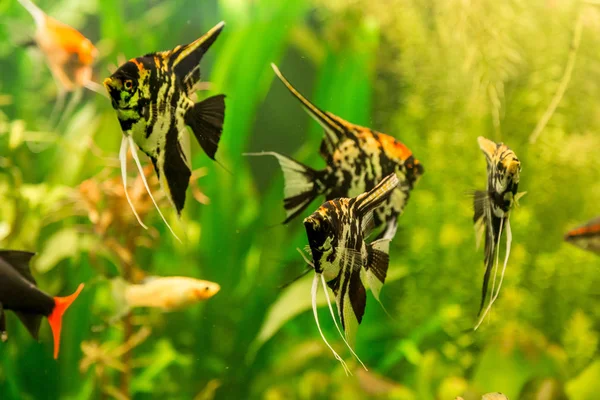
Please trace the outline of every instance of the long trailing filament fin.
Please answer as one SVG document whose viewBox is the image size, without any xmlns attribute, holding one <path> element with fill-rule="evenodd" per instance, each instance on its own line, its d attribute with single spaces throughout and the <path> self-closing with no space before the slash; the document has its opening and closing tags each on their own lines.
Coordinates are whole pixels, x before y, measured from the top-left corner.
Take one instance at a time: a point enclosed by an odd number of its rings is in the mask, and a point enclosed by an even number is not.
<svg viewBox="0 0 600 400">
<path fill-rule="evenodd" d="M 322 274 L 319 274 L 321 278 L 322 286 L 325 293 L 326 298 L 327 302 L 332 318 L 337 329 L 344 342 L 350 351 L 363 367 L 364 369 L 368 371 L 368 369 L 349 344 L 346 339 L 340 328 L 334 313 L 333 309 L 327 288 L 325 280 Z"/>
<path fill-rule="evenodd" d="M 42 10 L 29 0 L 18 0 L 21 5 L 31 14 L 38 28 L 44 27 L 46 19 L 46 14 Z"/>
<path fill-rule="evenodd" d="M 489 308 L 494 303 L 499 295 L 500 289 L 502 284 L 510 253 L 512 241 L 512 234 L 510 226 L 510 222 L 507 218 L 506 231 L 506 252 L 502 271 L 498 288 L 495 294 L 492 292 L 493 296 L 490 301 Z"/>
<path fill-rule="evenodd" d="M 352 375 L 346 363 L 340 356 L 332 347 L 328 342 L 323 333 L 321 329 L 320 324 L 318 319 L 317 304 L 316 300 L 319 280 L 319 274 L 315 274 L 313 281 L 311 293 L 313 313 L 315 318 L 316 324 L 323 341 L 324 341 L 327 346 L 332 352 L 334 356 L 342 365 L 347 376 L 348 375 Z"/>
<path fill-rule="evenodd" d="M 480 319 L 474 329 L 477 330 L 484 320 L 496 298 L 499 293 L 507 262 L 508 258 L 508 254 L 506 255 L 504 267 L 501 276 L 500 282 L 495 296 L 494 294 L 499 264 L 499 251 L 501 238 L 502 236 L 504 219 L 500 220 L 500 225 L 496 247 L 496 253 L 494 271 L 494 275 L 492 283 L 492 288 L 490 292 L 490 300 Z M 507 236 L 507 245 L 509 244 Z M 508 218 L 507 220 L 507 227 L 508 225 Z"/>
<path fill-rule="evenodd" d="M 181 243 L 181 239 L 177 236 L 171 227 L 162 213 L 153 196 L 150 189 L 145 176 L 141 163 L 139 159 L 135 145 L 131 136 L 126 137 L 129 141 L 132 155 L 137 166 L 142 180 L 149 196 L 151 199 L 160 216 L 170 231 L 177 240 Z"/>
<path fill-rule="evenodd" d="M 127 152 L 129 143 L 125 136 L 123 136 L 120 150 L 119 155 L 119 159 L 121 164 L 121 168 L 122 178 L 124 189 L 125 195 L 129 205 L 135 216 L 138 222 L 145 230 L 149 228 L 143 223 L 134 206 L 129 196 L 127 186 Z"/>
</svg>

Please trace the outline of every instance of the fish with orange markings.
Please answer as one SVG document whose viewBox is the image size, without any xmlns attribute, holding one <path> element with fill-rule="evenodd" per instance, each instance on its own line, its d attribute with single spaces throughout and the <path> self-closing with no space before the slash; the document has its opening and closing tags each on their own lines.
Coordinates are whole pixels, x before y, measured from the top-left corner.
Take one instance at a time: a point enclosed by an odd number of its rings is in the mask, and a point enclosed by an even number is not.
<svg viewBox="0 0 600 400">
<path fill-rule="evenodd" d="M 364 240 L 369 237 L 372 229 L 376 210 L 385 205 L 400 182 L 399 178 L 393 172 L 370 190 L 353 198 L 339 198 L 326 202 L 303 221 L 309 243 L 310 259 L 301 253 L 307 262 L 315 271 L 311 293 L 313 312 L 318 330 L 323 340 L 343 367 L 348 375 L 350 372 L 344 360 L 329 344 L 320 327 L 317 311 L 316 299 L 319 283 L 322 285 L 334 324 L 349 349 L 359 362 L 364 366 L 352 348 L 358 327 L 362 320 L 366 305 L 366 290 L 370 289 L 375 299 L 379 302 L 379 295 L 385 281 L 389 265 L 389 246 L 392 236 L 386 237 L 368 243 Z M 334 293 L 342 329 L 340 329 L 330 303 L 327 287 Z"/>
<path fill-rule="evenodd" d="M 48 66 L 51 71 L 59 89 L 56 103 L 52 114 L 53 116 L 63 108 L 66 92 L 75 92 L 63 115 L 68 115 L 79 101 L 82 94 L 81 88 L 85 87 L 102 94 L 101 86 L 92 81 L 92 66 L 99 52 L 91 41 L 74 28 L 59 21 L 45 14 L 42 10 L 29 0 L 19 0 L 20 4 L 29 12 L 35 21 L 36 29 L 33 41 L 46 57 Z"/>
<path fill-rule="evenodd" d="M 201 280 L 189 277 L 172 276 L 170 277 L 148 277 L 138 284 L 131 284 L 120 278 L 116 278 L 112 280 L 112 286 L 113 296 L 117 304 L 117 317 L 125 314 L 134 308 L 144 307 L 157 308 L 167 311 L 178 310 L 210 298 L 220 291 L 220 284 L 204 280 Z"/>
<path fill-rule="evenodd" d="M 570 243 L 578 247 L 595 253 L 600 255 L 600 216 L 595 218 L 580 226 L 569 231 L 565 236 L 565 241 Z"/>
<path fill-rule="evenodd" d="M 392 136 L 353 124 L 329 112 L 323 111 L 314 105 L 295 89 L 279 70 L 276 65 L 272 64 L 274 72 L 291 93 L 297 98 L 310 116 L 324 128 L 325 135 L 320 148 L 320 154 L 328 164 L 324 170 L 316 170 L 288 157 L 275 152 L 247 153 L 252 156 L 270 155 L 276 157 L 283 171 L 285 183 L 284 194 L 284 207 L 286 211 L 285 224 L 302 213 L 315 198 L 324 194 L 327 201 L 342 197 L 354 197 L 373 188 L 384 178 L 393 173 L 397 175 L 400 182 L 386 203 L 373 214 L 376 228 L 382 228 L 377 238 L 381 238 L 395 232 L 398 218 L 403 212 L 415 184 L 424 172 L 423 166 L 414 156 L 410 149 Z"/>
<path fill-rule="evenodd" d="M 75 293 L 66 297 L 53 297 L 40 290 L 37 286 L 36 282 L 30 271 L 29 264 L 35 253 L 23 251 L 0 250 L 0 336 L 3 342 L 7 340 L 8 336 L 6 330 L 6 310 L 11 310 L 17 315 L 34 339 L 38 340 L 41 321 L 44 316 L 48 319 L 52 331 L 54 342 L 54 358 L 58 359 L 63 314 L 75 300 L 85 286 L 81 283 Z"/>
<path fill-rule="evenodd" d="M 480 190 L 474 192 L 473 205 L 474 211 L 473 218 L 476 234 L 476 244 L 478 248 L 482 237 L 485 237 L 484 256 L 484 264 L 485 268 L 480 306 L 478 314 L 480 318 L 474 329 L 478 328 L 483 321 L 499 295 L 511 250 L 512 234 L 509 216 L 513 207 L 519 205 L 519 199 L 527 193 L 518 191 L 521 169 L 521 163 L 513 150 L 503 143 L 497 143 L 481 136 L 477 139 L 480 148 L 486 158 L 487 172 L 486 191 Z M 498 281 L 499 249 L 502 235 L 506 236 L 506 247 L 503 266 Z M 488 292 L 488 286 L 491 276 L 492 270 L 494 271 L 489 301 L 484 311 L 485 302 Z"/>
<path fill-rule="evenodd" d="M 184 150 L 189 127 L 206 154 L 214 161 L 223 129 L 225 114 L 225 95 L 221 94 L 213 96 L 196 103 L 193 98 L 200 82 L 200 62 L 222 31 L 225 23 L 221 21 L 201 37 L 190 43 L 177 46 L 171 50 L 155 52 L 131 59 L 122 65 L 103 82 L 119 121 L 123 134 L 119 158 L 121 162 L 123 184 L 126 188 L 126 155 L 130 147 L 148 193 L 161 217 L 173 235 L 178 238 L 156 204 L 141 170 L 141 165 L 136 148 L 142 150 L 151 160 L 165 194 L 180 216 L 184 207 L 191 174 L 191 158 Z M 131 201 L 130 206 L 140 225 L 146 228 Z"/>
</svg>

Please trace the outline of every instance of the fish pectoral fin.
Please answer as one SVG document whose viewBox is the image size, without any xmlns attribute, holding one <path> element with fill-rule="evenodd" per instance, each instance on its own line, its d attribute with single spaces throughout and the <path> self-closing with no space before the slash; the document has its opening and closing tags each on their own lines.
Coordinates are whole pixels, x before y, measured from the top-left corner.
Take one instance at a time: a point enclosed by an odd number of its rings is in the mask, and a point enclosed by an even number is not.
<svg viewBox="0 0 600 400">
<path fill-rule="evenodd" d="M 223 128 L 225 109 L 225 95 L 220 94 L 215 96 L 210 97 L 196 104 L 185 113 L 185 122 L 192 130 L 199 144 L 210 158 L 214 160 L 221 136 Z"/>
<path fill-rule="evenodd" d="M 31 335 L 36 341 L 39 340 L 39 331 L 41 323 L 42 316 L 38 314 L 32 314 L 20 312 L 15 312 L 15 313 L 27 329 Z"/>
<path fill-rule="evenodd" d="M 31 259 L 36 253 L 24 251 L 6 250 L 0 250 L 0 258 L 3 259 L 12 267 L 24 278 L 31 283 L 35 285 L 37 284 L 34 278 L 31 273 L 29 264 Z"/>
<path fill-rule="evenodd" d="M 484 217 L 484 211 L 486 206 L 486 202 L 488 199 L 486 192 L 477 190 L 473 195 L 473 205 L 474 211 L 473 222 L 476 223 Z"/>
<path fill-rule="evenodd" d="M 191 175 L 191 171 L 184 157 L 181 147 L 177 138 L 176 134 L 168 134 L 164 151 L 164 162 L 157 165 L 162 168 L 160 175 L 161 182 L 166 193 L 169 199 L 176 209 L 178 215 L 180 216 L 185 203 L 186 193 Z"/>
<path fill-rule="evenodd" d="M 519 201 L 522 197 L 526 195 L 527 193 L 525 190 L 524 192 L 520 192 L 516 194 L 515 194 L 513 199 L 515 204 L 517 207 L 520 206 Z"/>
</svg>

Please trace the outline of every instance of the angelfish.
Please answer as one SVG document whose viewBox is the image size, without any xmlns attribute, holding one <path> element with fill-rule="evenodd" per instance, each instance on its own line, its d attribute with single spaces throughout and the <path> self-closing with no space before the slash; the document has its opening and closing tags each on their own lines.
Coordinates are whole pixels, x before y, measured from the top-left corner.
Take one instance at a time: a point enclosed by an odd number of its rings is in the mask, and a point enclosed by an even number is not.
<svg viewBox="0 0 600 400">
<path fill-rule="evenodd" d="M 480 136 L 477 143 L 485 156 L 487 164 L 487 186 L 485 191 L 475 191 L 474 196 L 474 215 L 473 219 L 476 231 L 477 247 L 479 247 L 481 236 L 485 234 L 485 241 L 484 260 L 485 270 L 482 289 L 482 295 L 478 315 L 480 319 L 474 329 L 477 329 L 484 319 L 499 294 L 511 249 L 512 237 L 509 216 L 510 212 L 514 205 L 518 205 L 518 201 L 526 192 L 518 192 L 521 168 L 521 163 L 514 152 L 509 147 L 502 143 L 496 143 Z M 503 232 L 506 232 L 506 247 L 504 263 L 499 282 L 496 289 L 496 282 L 497 274 L 500 242 Z M 487 295 L 489 281 L 494 262 L 495 264 L 493 283 L 489 303 L 482 316 L 482 313 Z"/>
<path fill-rule="evenodd" d="M 382 228 L 378 237 L 384 237 L 386 231 L 395 231 L 398 218 L 402 214 L 407 203 L 412 189 L 424 172 L 423 166 L 414 156 L 410 149 L 392 136 L 353 124 L 329 112 L 323 111 L 313 104 L 294 88 L 274 64 L 271 65 L 276 75 L 312 118 L 323 127 L 325 134 L 320 147 L 320 154 L 327 164 L 324 170 L 316 170 L 288 157 L 275 152 L 250 153 L 246 155 L 270 155 L 276 157 L 283 171 L 285 183 L 284 194 L 284 206 L 286 214 L 285 224 L 303 212 L 316 197 L 324 194 L 326 201 L 341 197 L 354 197 L 371 189 L 385 177 L 392 173 L 396 174 L 399 180 L 398 186 L 388 199 L 374 214 L 374 224 L 376 228 Z"/>
<path fill-rule="evenodd" d="M 366 304 L 366 288 L 370 288 L 377 301 L 386 277 L 389 263 L 389 243 L 395 232 L 390 232 L 390 236 L 369 243 L 365 241 L 374 227 L 373 222 L 375 210 L 387 201 L 400 182 L 396 174 L 390 174 L 369 191 L 354 198 L 340 198 L 326 202 L 311 215 L 304 220 L 312 260 L 306 260 L 314 269 L 315 274 L 312 287 L 312 306 L 317 326 L 323 340 L 343 366 L 347 373 L 350 373 L 345 363 L 338 353 L 330 346 L 321 330 L 317 314 L 316 297 L 320 281 L 323 286 L 333 320 L 342 338 L 354 356 L 362 363 L 352 348 L 358 326 L 362 320 Z M 327 286 L 334 292 L 338 314 L 344 334 L 341 332 L 330 303 Z"/>
<path fill-rule="evenodd" d="M 130 145 L 133 157 L 144 180 L 145 186 L 161 217 L 175 237 L 177 237 L 165 219 L 148 188 L 134 144 L 150 158 L 157 174 L 162 188 L 179 215 L 184 207 L 185 198 L 191 174 L 191 162 L 185 152 L 182 143 L 188 135 L 187 126 L 191 129 L 200 145 L 209 157 L 214 161 L 223 126 L 225 108 L 224 95 L 219 94 L 195 104 L 191 97 L 195 92 L 200 80 L 200 60 L 217 38 L 225 23 L 221 22 L 193 43 L 178 46 L 171 50 L 153 53 L 132 59 L 121 66 L 109 77 L 103 83 L 110 96 L 113 107 L 116 111 L 123 134 L 120 156 L 123 183 L 126 188 L 126 154 Z M 146 229 L 128 195 L 128 201 L 139 223 Z"/>
<path fill-rule="evenodd" d="M 0 250 L 0 333 L 2 341 L 7 341 L 5 310 L 11 310 L 16 314 L 34 339 L 38 340 L 42 317 L 47 317 L 52 331 L 54 342 L 54 359 L 58 358 L 63 315 L 85 286 L 81 283 L 75 293 L 66 297 L 53 297 L 37 288 L 35 280 L 31 274 L 29 264 L 35 253 L 23 251 Z"/>
<path fill-rule="evenodd" d="M 600 216 L 595 218 L 580 226 L 569 231 L 565 236 L 564 240 L 578 247 L 595 253 L 600 255 Z"/>
</svg>

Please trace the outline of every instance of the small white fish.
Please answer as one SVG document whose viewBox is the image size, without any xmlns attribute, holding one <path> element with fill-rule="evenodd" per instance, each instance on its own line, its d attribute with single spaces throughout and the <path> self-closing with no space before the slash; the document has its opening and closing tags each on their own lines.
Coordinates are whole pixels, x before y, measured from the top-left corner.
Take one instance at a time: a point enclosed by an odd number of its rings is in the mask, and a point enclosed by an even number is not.
<svg viewBox="0 0 600 400">
<path fill-rule="evenodd" d="M 210 298 L 216 294 L 220 289 L 219 284 L 213 282 L 187 277 L 172 276 L 174 277 L 152 277 L 146 278 L 141 284 L 130 284 L 120 278 L 112 280 L 112 288 L 118 311 L 117 315 L 121 316 L 129 312 L 132 308 L 145 307 L 159 308 L 166 311 L 170 311 L 180 309 Z"/>
</svg>

